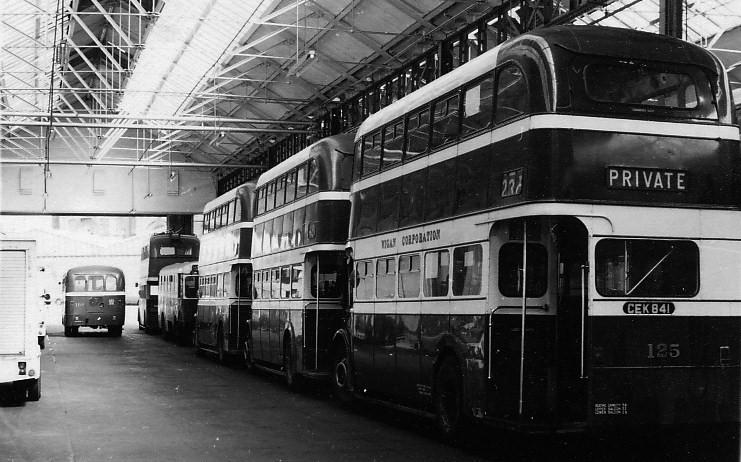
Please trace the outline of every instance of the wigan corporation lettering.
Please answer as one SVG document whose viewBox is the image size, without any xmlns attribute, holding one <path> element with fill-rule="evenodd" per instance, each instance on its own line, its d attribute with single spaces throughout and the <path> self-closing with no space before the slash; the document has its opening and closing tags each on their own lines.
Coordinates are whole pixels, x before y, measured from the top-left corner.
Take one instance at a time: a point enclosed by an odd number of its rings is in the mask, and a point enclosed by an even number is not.
<svg viewBox="0 0 741 462">
<path fill-rule="evenodd" d="M 676 170 L 652 169 L 624 167 L 607 167 L 607 184 L 610 189 L 636 189 L 641 190 L 674 191 L 679 192 L 687 190 L 687 172 Z"/>
<path fill-rule="evenodd" d="M 432 241 L 439 240 L 441 234 L 439 229 L 432 230 L 423 232 L 417 232 L 404 235 L 401 239 L 401 245 L 405 246 Z"/>
</svg>

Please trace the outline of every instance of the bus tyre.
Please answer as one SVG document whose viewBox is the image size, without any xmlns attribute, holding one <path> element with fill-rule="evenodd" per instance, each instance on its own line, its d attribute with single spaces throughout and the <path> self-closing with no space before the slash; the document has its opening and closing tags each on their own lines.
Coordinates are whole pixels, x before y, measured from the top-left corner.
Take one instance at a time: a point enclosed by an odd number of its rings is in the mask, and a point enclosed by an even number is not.
<svg viewBox="0 0 741 462">
<path fill-rule="evenodd" d="M 343 344 L 335 348 L 332 363 L 332 370 L 330 371 L 331 385 L 335 396 L 340 403 L 344 405 L 350 404 L 353 400 L 353 395 L 351 381 L 351 372 L 349 358 L 346 347 Z"/>
<path fill-rule="evenodd" d="M 109 336 L 116 337 L 120 337 L 122 334 L 122 326 L 110 326 L 108 329 Z"/>
<path fill-rule="evenodd" d="M 447 442 L 455 442 L 461 434 L 461 431 L 464 425 L 464 417 L 462 413 L 462 396 L 461 375 L 458 363 L 452 355 L 448 355 L 443 358 L 435 376 L 433 395 L 433 406 L 435 413 L 436 425 L 440 433 Z"/>
<path fill-rule="evenodd" d="M 70 328 L 71 336 L 74 337 L 78 336 L 79 334 L 79 326 L 73 326 L 71 327 Z"/>
<path fill-rule="evenodd" d="M 41 379 L 40 378 L 29 381 L 27 391 L 27 401 L 39 401 L 41 396 Z"/>
<path fill-rule="evenodd" d="M 67 326 L 65 326 L 64 329 L 64 336 L 67 337 L 71 337 L 72 335 L 71 327 Z"/>
<path fill-rule="evenodd" d="M 290 339 L 286 339 L 284 342 L 283 355 L 283 368 L 285 381 L 289 389 L 294 390 L 298 390 L 298 378 L 296 372 L 293 351 Z"/>
</svg>

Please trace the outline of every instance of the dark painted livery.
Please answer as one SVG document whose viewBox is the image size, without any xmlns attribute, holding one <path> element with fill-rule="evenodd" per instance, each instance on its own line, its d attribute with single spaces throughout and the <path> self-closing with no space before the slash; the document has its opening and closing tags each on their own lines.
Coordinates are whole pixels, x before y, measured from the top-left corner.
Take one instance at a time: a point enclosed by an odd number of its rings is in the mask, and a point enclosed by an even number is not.
<svg viewBox="0 0 741 462">
<path fill-rule="evenodd" d="M 65 293 L 65 310 L 62 322 L 65 336 L 74 336 L 78 334 L 80 327 L 101 328 L 107 328 L 109 335 L 114 336 L 121 336 L 125 318 L 125 281 L 123 272 L 119 269 L 114 267 L 97 265 L 91 265 L 72 268 L 68 270 L 62 282 Z"/>
<path fill-rule="evenodd" d="M 474 418 L 532 431 L 588 428 L 609 425 L 739 422 L 741 299 L 734 291 L 728 298 L 705 291 L 710 287 L 736 287 L 736 279 L 719 286 L 709 261 L 719 256 L 736 269 L 739 264 L 734 248 L 741 240 L 732 224 L 739 219 L 741 162 L 735 116 L 724 71 L 718 60 L 705 50 L 682 41 L 629 30 L 571 26 L 536 30 L 498 47 L 374 115 L 360 127 L 356 141 L 350 239 L 355 261 L 375 265 L 383 258 L 401 262 L 400 256 L 413 255 L 424 261 L 434 250 L 447 258 L 463 245 L 480 246 L 482 256 L 476 276 L 488 278 L 472 297 L 454 293 L 455 263 L 450 261 L 420 282 L 431 286 L 447 270 L 442 296 L 427 296 L 427 287 L 416 296 L 371 297 L 354 300 L 348 327 L 335 333 L 333 383 L 339 396 L 365 396 L 431 412 L 446 435 L 456 434 L 464 420 Z M 487 121 L 464 117 L 466 102 L 467 89 L 488 79 L 494 91 Z M 590 73 L 614 85 L 621 75 L 637 76 L 631 87 L 653 85 L 642 100 L 631 100 L 628 89 L 595 89 Z M 600 242 L 611 240 L 627 248 L 639 239 L 665 251 L 610 254 Z M 672 313 L 622 312 L 626 302 L 651 303 L 672 303 Z M 403 235 L 440 232 L 438 241 L 405 245 Z M 521 81 L 520 97 L 507 99 L 508 84 Z M 683 87 L 670 101 L 659 93 Z M 619 295 L 607 295 L 594 289 L 601 284 Z M 714 253 L 713 246 L 728 245 L 728 252 Z M 516 112 L 503 105 L 514 101 L 520 105 Z M 520 263 L 511 258 L 520 249 Z M 461 262 L 464 273 L 473 267 Z"/>
</svg>

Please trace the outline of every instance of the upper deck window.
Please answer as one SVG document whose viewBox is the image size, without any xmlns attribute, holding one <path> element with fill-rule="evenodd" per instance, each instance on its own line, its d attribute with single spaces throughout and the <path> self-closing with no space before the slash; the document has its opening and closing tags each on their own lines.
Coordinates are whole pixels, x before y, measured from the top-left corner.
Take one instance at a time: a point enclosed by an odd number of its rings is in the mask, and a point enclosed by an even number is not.
<svg viewBox="0 0 741 462">
<path fill-rule="evenodd" d="M 697 245 L 691 241 L 650 240 L 644 239 L 603 239 L 597 243 L 595 252 L 596 266 L 596 281 L 597 291 L 604 296 L 629 297 L 691 297 L 697 293 L 699 286 L 699 251 Z"/>
<path fill-rule="evenodd" d="M 528 111 L 529 94 L 526 80 L 521 69 L 512 63 L 504 67 L 498 72 L 497 79 L 497 92 L 495 116 L 495 120 L 498 124 L 506 120 L 520 115 Z"/>
<path fill-rule="evenodd" d="M 624 61 L 612 63 L 594 63 L 586 66 L 584 76 L 587 94 L 592 99 L 599 102 L 662 107 L 676 109 L 693 109 L 698 107 L 698 93 L 697 84 L 689 74 L 677 71 L 670 71 L 645 64 Z"/>
</svg>

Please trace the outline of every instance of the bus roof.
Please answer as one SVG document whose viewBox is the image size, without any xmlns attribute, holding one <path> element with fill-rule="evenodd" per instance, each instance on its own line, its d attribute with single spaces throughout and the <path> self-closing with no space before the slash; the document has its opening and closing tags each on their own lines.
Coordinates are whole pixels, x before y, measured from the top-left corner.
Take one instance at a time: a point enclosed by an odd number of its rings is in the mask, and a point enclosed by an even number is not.
<svg viewBox="0 0 741 462">
<path fill-rule="evenodd" d="M 721 71 L 719 62 L 707 50 L 676 38 L 627 29 L 598 26 L 578 26 L 571 25 L 548 27 L 532 31 L 505 42 L 477 57 L 373 114 L 362 123 L 357 132 L 356 139 L 402 116 L 411 110 L 420 107 L 457 88 L 464 82 L 472 81 L 497 67 L 499 56 L 506 50 L 528 40 L 538 42 L 543 52 L 553 54 L 549 49 L 557 47 L 579 53 L 638 60 L 673 62 L 701 66 L 717 74 Z"/>
<path fill-rule="evenodd" d="M 88 265 L 84 266 L 80 266 L 71 268 L 67 271 L 67 275 L 84 274 L 108 274 L 112 273 L 116 274 L 123 275 L 123 271 L 119 268 L 110 266 L 102 265 Z"/>
<path fill-rule="evenodd" d="M 254 195 L 256 186 L 254 182 L 251 182 L 242 184 L 207 202 L 203 207 L 203 215 L 219 207 L 232 201 L 236 198 L 242 203 L 242 221 L 251 221 L 255 215 L 254 210 Z"/>
<path fill-rule="evenodd" d="M 342 134 L 323 138 L 300 151 L 279 164 L 263 173 L 259 178 L 257 182 L 257 187 L 260 187 L 311 158 L 319 157 L 322 152 L 333 151 L 343 144 L 348 142 L 352 135 L 350 134 Z"/>
</svg>

